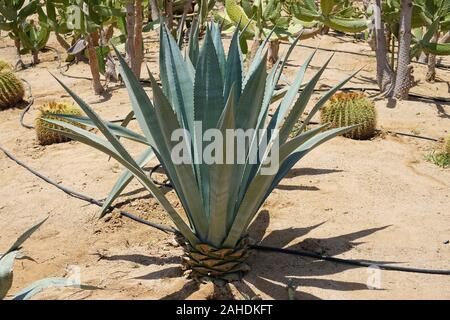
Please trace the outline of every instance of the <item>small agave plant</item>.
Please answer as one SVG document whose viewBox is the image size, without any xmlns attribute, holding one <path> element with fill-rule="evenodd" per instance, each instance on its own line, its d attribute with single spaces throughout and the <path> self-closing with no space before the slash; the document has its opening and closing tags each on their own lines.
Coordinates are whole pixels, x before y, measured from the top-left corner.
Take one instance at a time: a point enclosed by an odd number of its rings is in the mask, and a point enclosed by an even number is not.
<svg viewBox="0 0 450 320">
<path fill-rule="evenodd" d="M 310 151 L 324 142 L 353 128 L 349 127 L 327 130 L 327 124 L 305 131 L 289 140 L 291 130 L 305 110 L 316 85 L 331 58 L 320 69 L 306 84 L 302 85 L 306 70 L 315 53 L 305 61 L 292 84 L 280 100 L 273 116 L 269 118 L 269 108 L 284 66 L 298 39 L 292 44 L 283 60 L 279 59 L 268 73 L 266 69 L 267 45 L 271 35 L 263 42 L 249 68 L 244 75 L 238 29 L 233 33 L 227 56 L 222 43 L 220 28 L 215 23 L 207 28 L 201 48 L 196 37 L 190 39 L 185 56 L 176 41 L 164 26 L 160 31 L 160 55 L 159 62 L 162 89 L 149 71 L 153 96 L 152 101 L 147 95 L 140 83 L 118 52 L 122 75 L 130 97 L 133 110 L 143 135 L 124 127 L 103 121 L 82 99 L 58 80 L 89 117 L 60 115 L 61 120 L 50 119 L 44 120 L 64 128 L 58 132 L 95 148 L 113 157 L 127 169 L 111 191 L 103 211 L 120 193 L 133 176 L 147 189 L 167 212 L 182 237 L 182 245 L 185 250 L 184 263 L 191 272 L 191 276 L 198 279 L 222 279 L 228 281 L 238 280 L 250 268 L 246 262 L 249 251 L 248 226 L 268 196 L 294 165 Z M 216 163 L 208 164 L 195 160 L 201 157 L 195 132 L 203 133 L 209 129 L 215 129 L 222 133 L 228 130 L 262 129 L 268 136 L 264 145 L 254 132 L 245 148 L 245 161 L 241 163 Z M 144 172 L 142 168 L 154 154 L 163 166 L 183 206 L 186 220 L 172 205 L 160 190 Z M 193 137 L 188 146 L 190 162 L 178 163 L 173 161 L 171 154 L 178 141 L 172 141 L 171 136 L 178 129 L 183 129 Z M 148 145 L 147 150 L 135 160 L 118 139 L 126 138 Z M 326 101 L 350 79 L 352 75 L 326 93 L 312 108 L 303 123 L 305 127 Z M 279 167 L 270 174 L 264 173 L 265 163 L 275 143 L 279 145 Z M 99 130 L 103 137 L 66 122 L 62 120 L 72 120 Z M 265 156 L 255 161 L 250 161 L 250 152 L 256 148 Z M 301 85 L 304 89 L 298 94 Z"/>
</svg>

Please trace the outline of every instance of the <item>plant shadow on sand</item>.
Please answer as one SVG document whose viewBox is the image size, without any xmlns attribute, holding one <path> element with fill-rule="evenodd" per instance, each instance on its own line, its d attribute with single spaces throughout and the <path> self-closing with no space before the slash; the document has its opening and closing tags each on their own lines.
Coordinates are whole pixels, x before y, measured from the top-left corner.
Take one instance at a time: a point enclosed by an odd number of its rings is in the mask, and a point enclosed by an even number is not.
<svg viewBox="0 0 450 320">
<path fill-rule="evenodd" d="M 185 299 L 196 295 L 209 299 L 257 298 L 259 294 L 252 289 L 253 287 L 275 299 L 288 299 L 288 284 L 298 288 L 311 287 L 340 291 L 348 291 L 369 290 L 365 283 L 341 281 L 314 277 L 332 276 L 353 268 L 358 268 L 357 266 L 342 264 L 291 255 L 253 250 L 249 260 L 252 270 L 244 277 L 243 281 L 233 283 L 234 288 L 242 295 L 238 298 L 229 285 L 213 285 L 212 291 L 205 295 L 197 294 L 202 285 L 193 280 L 187 280 L 181 289 L 163 297 L 162 299 Z M 323 255 L 332 256 L 342 254 L 363 243 L 357 240 L 389 227 L 387 226 L 363 230 L 330 238 L 305 238 L 298 242 L 294 241 L 300 237 L 304 237 L 313 230 L 323 225 L 324 223 L 302 228 L 289 228 L 281 230 L 274 230 L 265 235 L 270 223 L 270 216 L 268 210 L 262 210 L 249 228 L 249 235 L 260 245 L 298 250 L 308 251 Z M 161 258 L 140 255 L 125 255 L 103 258 L 110 261 L 119 260 L 131 261 L 145 265 L 155 264 L 159 265 L 172 264 L 170 267 L 155 271 L 135 278 L 139 280 L 148 280 L 178 278 L 183 277 L 183 271 L 180 266 L 172 266 L 181 261 L 178 256 Z M 295 291 L 295 299 L 318 299 L 320 298 L 300 290 Z M 376 265 L 392 263 L 387 261 L 363 261 Z"/>
</svg>

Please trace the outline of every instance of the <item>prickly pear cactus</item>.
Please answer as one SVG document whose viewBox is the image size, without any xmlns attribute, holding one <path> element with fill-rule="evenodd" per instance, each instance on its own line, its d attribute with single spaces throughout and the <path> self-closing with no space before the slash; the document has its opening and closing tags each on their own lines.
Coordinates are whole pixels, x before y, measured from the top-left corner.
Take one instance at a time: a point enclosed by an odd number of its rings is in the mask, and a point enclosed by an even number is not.
<svg viewBox="0 0 450 320">
<path fill-rule="evenodd" d="M 23 85 L 20 79 L 15 76 L 13 72 L 9 71 L 5 72 L 0 72 L 0 110 L 5 109 L 12 107 L 22 100 L 24 96 L 25 92 Z"/>
<path fill-rule="evenodd" d="M 36 133 L 39 144 L 44 145 L 48 145 L 56 143 L 60 143 L 69 141 L 70 139 L 56 132 L 50 130 L 49 128 L 58 129 L 64 130 L 60 126 L 45 122 L 42 118 L 62 120 L 60 118 L 56 118 L 53 114 L 60 114 L 81 116 L 83 112 L 72 104 L 51 102 L 44 105 L 39 108 L 39 113 L 35 121 L 35 125 Z M 76 125 L 76 123 L 68 120 L 66 122 Z M 82 127 L 81 124 L 77 126 Z"/>
<path fill-rule="evenodd" d="M 345 135 L 346 137 L 354 139 L 368 139 L 374 136 L 376 125 L 376 110 L 373 102 L 362 93 L 349 93 L 344 92 L 335 94 L 321 110 L 321 123 L 331 123 L 331 126 L 335 128 L 359 124 L 359 126 L 346 134 Z"/>
</svg>

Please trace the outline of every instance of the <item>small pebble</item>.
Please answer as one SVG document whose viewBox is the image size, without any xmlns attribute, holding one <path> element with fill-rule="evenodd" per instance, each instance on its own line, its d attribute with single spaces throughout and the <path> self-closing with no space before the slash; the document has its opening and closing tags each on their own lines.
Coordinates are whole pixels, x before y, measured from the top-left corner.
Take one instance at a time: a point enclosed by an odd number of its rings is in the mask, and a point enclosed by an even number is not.
<svg viewBox="0 0 450 320">
<path fill-rule="evenodd" d="M 443 240 L 443 244 L 449 244 L 450 242 L 449 240 L 445 240 L 444 242 Z"/>
</svg>

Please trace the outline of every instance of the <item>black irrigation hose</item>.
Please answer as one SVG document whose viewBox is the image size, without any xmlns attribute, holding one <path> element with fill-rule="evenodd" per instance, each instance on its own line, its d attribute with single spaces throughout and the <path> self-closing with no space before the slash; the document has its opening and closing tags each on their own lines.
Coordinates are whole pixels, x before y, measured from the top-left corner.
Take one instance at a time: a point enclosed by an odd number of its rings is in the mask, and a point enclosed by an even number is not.
<svg viewBox="0 0 450 320">
<path fill-rule="evenodd" d="M 9 158 L 36 176 L 48 183 L 59 189 L 65 193 L 70 196 L 90 203 L 98 206 L 102 208 L 103 202 L 93 198 L 77 192 L 55 182 L 33 169 L 28 166 L 2 147 L 0 145 L 0 150 Z M 129 218 L 136 221 L 147 225 L 162 231 L 165 232 L 170 232 L 174 233 L 178 231 L 168 226 L 163 225 L 147 221 L 133 215 L 125 211 L 118 211 L 121 215 Z"/>
<path fill-rule="evenodd" d="M 320 260 L 324 260 L 336 263 L 344 264 L 362 267 L 374 267 L 385 270 L 406 272 L 415 273 L 429 274 L 444 275 L 450 275 L 450 270 L 423 269 L 419 268 L 406 267 L 387 265 L 370 263 L 358 260 L 353 260 L 345 259 L 322 255 L 307 251 L 299 250 L 287 249 L 267 246 L 257 245 L 252 245 L 251 248 L 256 250 L 274 252 L 301 256 Z"/>
<path fill-rule="evenodd" d="M 415 138 L 420 139 L 437 142 L 441 140 L 438 139 L 429 137 L 418 135 L 405 133 L 388 130 L 385 130 L 375 129 L 375 131 L 382 132 L 386 132 L 390 134 L 405 136 Z"/>
<path fill-rule="evenodd" d="M 425 269 L 376 264 L 366 262 L 358 260 L 354 260 L 344 259 L 317 254 L 312 252 L 281 248 L 258 245 L 251 245 L 250 248 L 261 251 L 268 251 L 294 255 L 337 263 L 351 265 L 359 267 L 376 267 L 380 269 L 386 270 L 416 273 L 442 275 L 450 275 L 450 270 L 445 270 Z M 5 154 L 9 158 L 46 182 L 56 187 L 69 195 L 102 207 L 102 202 L 71 190 L 54 182 L 26 165 L 2 147 L 0 145 L 0 148 Z M 179 231 L 171 227 L 150 222 L 135 216 L 125 211 L 120 211 L 121 216 L 124 216 L 142 224 L 155 228 L 164 232 L 179 234 Z"/>
<path fill-rule="evenodd" d="M 149 174 L 150 178 L 154 184 L 165 187 L 173 189 L 173 185 L 167 182 L 162 182 L 162 183 L 153 178 L 152 176 L 156 171 L 157 170 L 162 166 L 161 164 L 157 164 L 151 169 Z"/>
<path fill-rule="evenodd" d="M 26 80 L 22 78 L 20 79 L 27 85 L 28 89 L 28 104 L 23 110 L 20 116 L 20 124 L 24 127 L 28 129 L 33 129 L 34 127 L 35 126 L 25 124 L 24 121 L 25 114 L 29 111 L 32 106 L 34 102 L 34 98 L 32 94 L 32 91 L 30 83 Z"/>
</svg>

